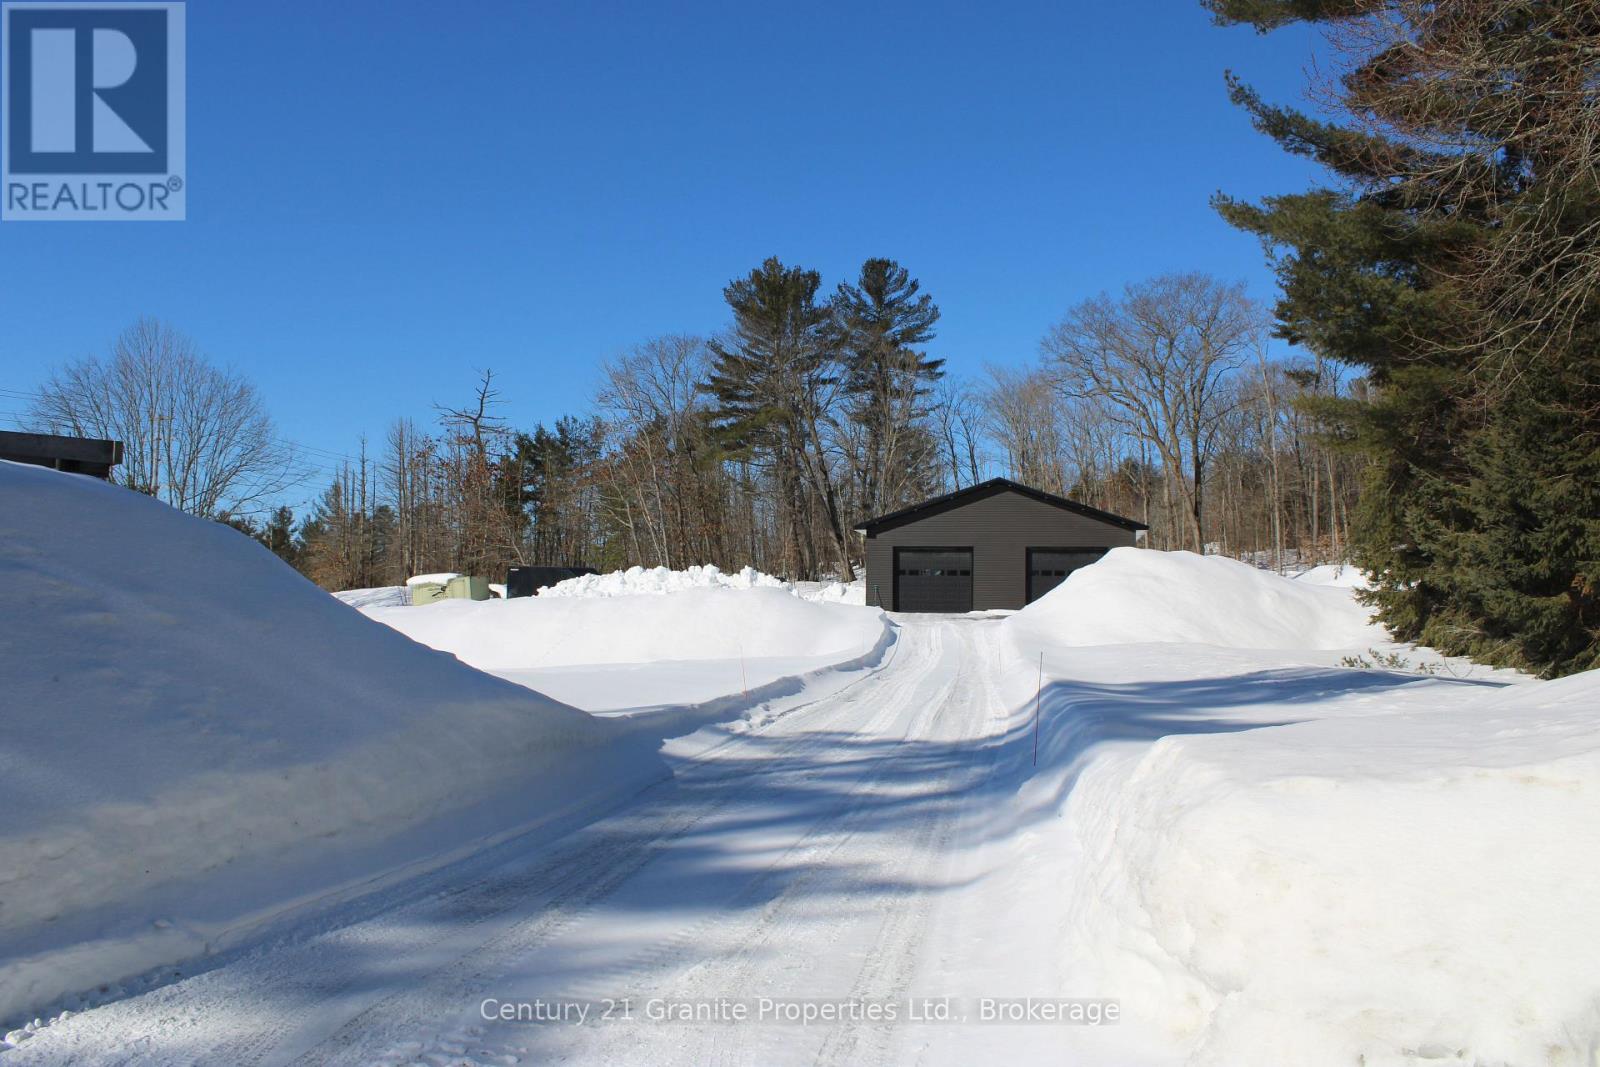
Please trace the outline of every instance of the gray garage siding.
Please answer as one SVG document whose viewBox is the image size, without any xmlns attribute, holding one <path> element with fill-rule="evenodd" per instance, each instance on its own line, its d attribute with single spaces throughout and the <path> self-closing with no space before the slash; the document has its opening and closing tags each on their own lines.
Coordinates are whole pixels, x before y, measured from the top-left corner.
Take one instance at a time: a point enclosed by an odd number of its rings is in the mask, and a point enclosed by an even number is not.
<svg viewBox="0 0 1600 1067">
<path fill-rule="evenodd" d="M 893 598 L 894 583 L 893 550 L 897 547 L 952 548 L 970 546 L 973 550 L 973 609 L 1022 608 L 1026 603 L 1028 572 L 1026 555 L 1029 547 L 1065 549 L 1131 546 L 1136 542 L 1134 531 L 1034 499 L 1017 492 L 1002 492 L 902 525 L 867 538 L 866 603 L 897 611 Z"/>
</svg>

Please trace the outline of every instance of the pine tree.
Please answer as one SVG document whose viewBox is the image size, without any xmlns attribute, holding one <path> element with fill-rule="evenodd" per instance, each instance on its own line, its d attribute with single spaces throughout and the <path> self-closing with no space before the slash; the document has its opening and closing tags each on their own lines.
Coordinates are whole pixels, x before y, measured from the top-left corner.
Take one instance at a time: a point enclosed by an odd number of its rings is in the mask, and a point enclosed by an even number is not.
<svg viewBox="0 0 1600 1067">
<path fill-rule="evenodd" d="M 934 339 L 939 309 L 906 269 L 891 259 L 876 258 L 865 261 L 855 284 L 840 283 L 832 304 L 841 341 L 845 390 L 851 402 L 850 418 L 862 429 L 863 443 L 860 458 L 860 506 L 865 513 L 874 514 L 907 504 L 927 494 L 926 473 L 932 468 L 925 455 L 933 445 L 930 436 L 918 426 L 928 387 L 942 377 L 944 360 L 929 357 L 920 348 Z"/>
<path fill-rule="evenodd" d="M 1230 92 L 1263 133 L 1331 170 L 1336 187 L 1245 204 L 1220 196 L 1217 207 L 1230 222 L 1258 234 L 1274 253 L 1283 293 L 1276 309 L 1282 337 L 1365 371 L 1368 399 L 1316 403 L 1344 443 L 1370 459 L 1352 535 L 1355 560 L 1379 576 L 1372 600 L 1395 636 L 1552 674 L 1593 666 L 1600 646 L 1600 525 L 1593 486 L 1600 455 L 1600 250 L 1600 190 L 1595 186 L 1595 138 L 1572 136 L 1594 124 L 1593 56 L 1600 47 L 1600 17 L 1591 3 L 1559 0 L 1206 0 L 1220 23 L 1250 23 L 1263 31 L 1298 20 L 1332 29 L 1348 67 L 1333 90 L 1353 119 L 1346 127 L 1272 105 L 1232 78 Z"/>
<path fill-rule="evenodd" d="M 809 576 L 819 571 L 811 555 L 806 516 L 813 501 L 819 501 L 827 522 L 842 579 L 853 580 L 848 538 L 821 430 L 840 380 L 831 308 L 816 301 L 821 278 L 815 271 L 786 267 L 774 256 L 743 278 L 733 280 L 723 291 L 735 318 L 731 338 L 709 344 L 714 363 L 705 387 L 715 401 L 714 420 L 732 451 L 762 457 L 778 482 L 793 541 L 792 574 Z"/>
<path fill-rule="evenodd" d="M 1600 449 L 1573 446 L 1562 397 L 1547 394 L 1560 383 L 1525 377 L 1516 382 L 1486 426 L 1467 443 L 1469 481 L 1447 497 L 1462 514 L 1461 521 L 1439 530 L 1439 575 L 1447 582 L 1439 615 L 1428 628 L 1437 635 L 1456 627 L 1472 630 L 1494 658 L 1573 670 L 1600 667 L 1594 592 L 1600 584 Z"/>
<path fill-rule="evenodd" d="M 341 471 L 318 498 L 300 528 L 300 537 L 305 549 L 302 558 L 302 573 L 325 589 L 337 590 L 357 587 L 354 545 L 358 537 L 359 519 L 352 509 L 346 490 L 347 472 Z"/>
<path fill-rule="evenodd" d="M 591 471 L 601 456 L 603 428 L 597 419 L 566 416 L 558 419 L 553 430 L 539 425 L 532 435 L 517 433 L 512 451 L 502 462 L 507 486 L 501 492 L 515 505 L 520 535 L 527 538 L 530 563 L 564 566 L 591 563 L 587 547 L 593 540 L 594 517 L 587 491 Z"/>
<path fill-rule="evenodd" d="M 294 533 L 294 516 L 291 508 L 285 505 L 274 510 L 261 535 L 262 543 L 275 554 L 292 566 L 296 565 L 299 552 Z"/>
</svg>

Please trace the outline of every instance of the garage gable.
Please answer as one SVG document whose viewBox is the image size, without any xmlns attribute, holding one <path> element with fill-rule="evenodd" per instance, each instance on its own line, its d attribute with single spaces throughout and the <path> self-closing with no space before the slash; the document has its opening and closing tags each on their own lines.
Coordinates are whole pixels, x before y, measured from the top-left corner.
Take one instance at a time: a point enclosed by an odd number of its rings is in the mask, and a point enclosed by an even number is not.
<svg viewBox="0 0 1600 1067">
<path fill-rule="evenodd" d="M 1143 523 L 1107 512 L 1003 478 L 995 478 L 862 523 L 856 528 L 856 532 L 872 537 L 912 523 L 927 520 L 950 511 L 970 506 L 1003 494 L 1013 494 L 1038 503 L 1130 531 L 1139 531 L 1149 529 Z"/>
</svg>

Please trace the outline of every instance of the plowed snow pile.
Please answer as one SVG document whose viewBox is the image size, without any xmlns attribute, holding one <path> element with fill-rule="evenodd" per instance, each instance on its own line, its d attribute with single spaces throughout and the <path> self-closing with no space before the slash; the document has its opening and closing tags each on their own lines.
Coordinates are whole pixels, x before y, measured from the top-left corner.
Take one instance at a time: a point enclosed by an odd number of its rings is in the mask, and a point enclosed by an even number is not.
<svg viewBox="0 0 1600 1067">
<path fill-rule="evenodd" d="M 368 615 L 429 646 L 456 654 L 462 661 L 486 670 L 773 657 L 850 659 L 867 653 L 884 637 L 883 614 L 844 604 L 811 602 L 780 586 L 733 587 L 689 585 L 669 594 L 540 596 L 477 602 L 456 599 L 419 607 L 365 608 Z"/>
<path fill-rule="evenodd" d="M 371 622 L 305 581 L 260 546 L 228 527 L 191 518 L 145 496 L 78 476 L 0 461 L 0 578 L 11 617 L 0 643 L 0 1021 L 59 995 L 223 946 L 278 910 L 552 815 L 598 783 L 617 783 L 660 766 L 642 741 L 620 744 L 614 727 L 523 688 L 475 671 Z"/>
<path fill-rule="evenodd" d="M 663 567 L 647 568 L 635 566 L 623 571 L 580 576 L 540 589 L 539 597 L 570 597 L 585 598 L 664 594 L 692 589 L 715 588 L 741 589 L 762 588 L 789 589 L 786 582 L 747 566 L 736 572 L 726 574 L 714 565 L 693 565 L 681 571 Z"/>
<path fill-rule="evenodd" d="M 1296 581 L 1223 557 L 1116 547 L 1099 561 L 1070 575 L 1060 586 L 1014 616 L 1007 625 L 1027 629 L 1055 643 L 1076 646 L 1157 642 L 1206 644 L 1237 648 L 1278 649 L 1347 649 L 1387 641 L 1386 633 L 1369 622 L 1369 610 L 1355 601 L 1348 589 Z"/>
<path fill-rule="evenodd" d="M 793 583 L 796 594 L 805 599 L 828 603 L 840 603 L 861 606 L 866 606 L 866 584 L 864 578 L 859 578 L 849 583 L 830 581 L 809 582 L 803 581 Z"/>
<path fill-rule="evenodd" d="M 1409 663 L 1434 654 L 1389 644 L 1356 603 L 1348 571 L 1288 580 L 1216 557 L 1118 549 L 1005 623 L 1021 657 L 1012 701 L 1026 708 L 1043 652 L 1041 769 L 1020 791 L 1024 807 L 1059 813 L 1054 849 L 1026 837 L 1022 863 L 1035 865 L 1031 885 L 1060 887 L 1058 958 L 1073 988 L 1120 998 L 1127 1034 L 1165 1033 L 1172 1051 L 1159 1061 L 1218 1067 L 1589 1064 L 1600 1051 L 1600 894 L 1600 672 L 1501 688 L 1504 675 L 1455 664 L 1431 676 L 1339 667 L 1337 649 L 1385 644 Z"/>
<path fill-rule="evenodd" d="M 1085 985 L 1121 996 L 1128 1017 L 1166 1028 L 1191 1064 L 1230 1067 L 1450 1064 L 1588 1064 L 1600 1048 L 1600 895 L 1600 671 L 1491 692 L 1435 681 L 1414 683 L 1422 710 L 1164 738 L 1135 758 L 1116 755 L 1089 766 L 1074 788 L 1065 813 L 1078 843 L 1068 892 L 1067 958 L 1082 962 Z M 1341 710 L 1290 704 L 1287 717 Z"/>
</svg>

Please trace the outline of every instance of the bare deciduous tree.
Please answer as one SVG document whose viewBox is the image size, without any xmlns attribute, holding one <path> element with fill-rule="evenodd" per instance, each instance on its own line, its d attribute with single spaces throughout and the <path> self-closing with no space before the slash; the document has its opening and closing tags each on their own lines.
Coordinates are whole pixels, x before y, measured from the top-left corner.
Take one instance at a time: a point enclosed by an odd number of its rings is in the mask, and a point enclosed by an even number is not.
<svg viewBox="0 0 1600 1067">
<path fill-rule="evenodd" d="M 123 484 L 159 498 L 188 513 L 207 517 L 248 515 L 303 478 L 293 447 L 281 441 L 255 387 L 244 378 L 211 365 L 188 337 L 158 320 L 143 318 L 119 335 L 107 360 L 91 357 L 67 363 L 46 381 L 28 413 L 27 425 L 40 431 L 123 441 L 125 458 L 116 475 Z"/>
<path fill-rule="evenodd" d="M 607 472 L 621 510 L 618 518 L 650 560 L 670 567 L 681 552 L 703 559 L 715 558 L 717 553 L 702 517 L 716 510 L 715 491 L 704 476 L 713 451 L 707 435 L 708 417 L 699 388 L 709 364 L 704 340 L 695 337 L 670 336 L 649 340 L 605 365 L 599 399 L 604 414 L 626 444 L 617 450 Z"/>
<path fill-rule="evenodd" d="M 1066 457 L 1062 432 L 1065 420 L 1062 401 L 1051 377 L 1042 370 L 1024 370 L 990 365 L 987 369 L 989 383 L 980 396 L 989 434 L 999 447 L 1011 476 L 1024 483 L 1051 493 L 1061 494 L 1067 491 Z"/>
<path fill-rule="evenodd" d="M 1238 284 L 1228 284 L 1203 274 L 1168 275 L 1127 287 L 1120 298 L 1102 295 L 1078 305 L 1046 337 L 1042 346 L 1048 362 L 1058 373 L 1061 390 L 1069 397 L 1103 399 L 1119 420 L 1157 451 L 1186 509 L 1192 549 L 1204 551 L 1203 499 L 1206 470 L 1222 423 L 1236 400 L 1228 379 L 1249 353 L 1264 327 L 1263 315 Z"/>
<path fill-rule="evenodd" d="M 941 480 L 948 489 L 955 490 L 978 483 L 984 479 L 985 465 L 983 454 L 984 422 L 983 414 L 972 390 L 946 378 L 938 385 L 930 414 L 933 433 L 938 443 Z"/>
<path fill-rule="evenodd" d="M 452 566 L 468 573 L 487 573 L 513 554 L 517 519 L 505 496 L 499 465 L 510 436 L 503 419 L 490 413 L 500 402 L 498 391 L 493 386 L 493 371 L 483 371 L 472 402 L 463 408 L 439 407 L 440 421 L 447 430 L 442 457 L 448 472 L 445 483 L 451 494 L 448 512 L 457 528 Z"/>
</svg>

